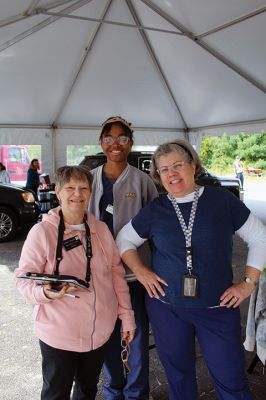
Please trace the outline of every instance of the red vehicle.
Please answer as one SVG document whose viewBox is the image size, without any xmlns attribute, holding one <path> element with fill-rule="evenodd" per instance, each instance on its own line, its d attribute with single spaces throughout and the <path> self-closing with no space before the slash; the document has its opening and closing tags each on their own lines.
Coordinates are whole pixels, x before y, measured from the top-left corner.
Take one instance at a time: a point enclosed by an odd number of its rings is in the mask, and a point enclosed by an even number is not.
<svg viewBox="0 0 266 400">
<path fill-rule="evenodd" d="M 247 167 L 246 169 L 246 173 L 249 175 L 254 175 L 261 176 L 262 174 L 262 169 L 257 167 Z"/>
<path fill-rule="evenodd" d="M 30 162 L 30 158 L 27 150 L 27 146 L 23 145 L 0 145 L 0 161 L 5 165 L 6 169 L 9 173 L 11 181 L 26 181 L 27 176 L 27 172 Z"/>
</svg>

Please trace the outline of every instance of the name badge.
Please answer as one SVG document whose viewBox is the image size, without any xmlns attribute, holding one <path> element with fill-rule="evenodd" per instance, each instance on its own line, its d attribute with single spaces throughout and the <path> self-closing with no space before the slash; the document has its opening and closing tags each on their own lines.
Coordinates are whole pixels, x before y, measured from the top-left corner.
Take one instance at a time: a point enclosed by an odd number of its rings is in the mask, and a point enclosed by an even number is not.
<svg viewBox="0 0 266 400">
<path fill-rule="evenodd" d="M 106 206 L 106 211 L 111 214 L 113 215 L 113 205 L 108 204 L 107 208 Z"/>
<path fill-rule="evenodd" d="M 196 298 L 198 295 L 198 277 L 194 276 L 196 275 L 189 274 L 187 274 L 183 276 L 182 289 L 182 293 L 183 297 L 192 298 Z"/>
<path fill-rule="evenodd" d="M 68 251 L 72 249 L 81 245 L 82 245 L 82 243 L 79 237 L 77 235 L 75 236 L 70 238 L 63 241 L 64 248 Z"/>
</svg>

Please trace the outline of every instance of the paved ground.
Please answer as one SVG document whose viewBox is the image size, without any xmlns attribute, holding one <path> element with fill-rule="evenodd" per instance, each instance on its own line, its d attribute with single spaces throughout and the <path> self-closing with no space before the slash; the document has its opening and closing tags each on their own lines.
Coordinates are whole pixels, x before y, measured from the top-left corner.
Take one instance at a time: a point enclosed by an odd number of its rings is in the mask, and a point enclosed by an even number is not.
<svg viewBox="0 0 266 400">
<path fill-rule="evenodd" d="M 41 385 L 41 367 L 39 350 L 37 341 L 32 332 L 31 306 L 27 305 L 15 289 L 13 273 L 18 261 L 21 249 L 26 233 L 22 231 L 14 242 L 0 244 L 0 290 L 1 294 L 0 315 L 0 350 L 1 358 L 0 381 L 0 400 L 36 400 L 40 398 L 39 393 Z M 167 385 L 164 373 L 157 356 L 156 349 L 150 351 L 150 375 L 151 395 L 154 400 L 168 400 Z M 216 400 L 212 385 L 199 348 L 197 354 L 197 369 L 199 388 L 199 398 L 203 400 Z M 254 400 L 266 400 L 266 377 L 263 373 L 263 366 L 259 362 L 253 374 L 249 376 L 250 385 L 254 396 Z M 242 241 L 236 238 L 233 263 L 236 278 L 243 274 L 243 267 L 245 262 L 246 248 Z M 243 339 L 245 332 L 245 325 L 248 302 L 241 307 L 242 317 Z M 247 366 L 254 357 L 254 353 L 247 353 Z M 97 400 L 103 399 L 100 389 Z"/>
</svg>

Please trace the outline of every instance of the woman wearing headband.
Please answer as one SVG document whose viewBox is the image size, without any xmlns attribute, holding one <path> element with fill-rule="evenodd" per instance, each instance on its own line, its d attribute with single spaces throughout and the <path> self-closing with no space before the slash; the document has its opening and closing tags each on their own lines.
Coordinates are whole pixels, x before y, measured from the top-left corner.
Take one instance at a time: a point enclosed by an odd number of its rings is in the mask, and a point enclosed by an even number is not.
<svg viewBox="0 0 266 400">
<path fill-rule="evenodd" d="M 129 122 L 119 116 L 109 118 L 103 123 L 99 140 L 106 158 L 105 164 L 91 171 L 93 175 L 93 182 L 92 193 L 89 206 L 89 210 L 99 219 L 106 222 L 114 237 L 127 222 L 137 214 L 139 210 L 158 195 L 155 185 L 147 174 L 128 164 L 127 159 L 133 144 L 133 131 Z M 120 332 L 121 326 L 120 321 L 117 321 L 116 327 L 108 345 L 105 361 L 105 370 L 106 382 L 104 386 L 104 394 L 105 400 L 115 400 L 119 399 L 132 400 L 148 400 L 149 396 L 149 325 L 144 303 L 145 291 L 143 287 L 136 279 L 135 275 L 126 266 L 126 277 L 129 286 L 133 310 L 134 310 L 137 328 L 135 337 L 132 343 L 128 362 L 131 372 L 125 376 L 121 356 Z M 149 262 L 150 254 L 148 242 L 138 250 L 144 263 Z"/>
<path fill-rule="evenodd" d="M 65 166 L 56 170 L 55 189 L 60 205 L 43 216 L 43 220 L 32 228 L 24 244 L 18 268 L 16 269 L 17 287 L 29 304 L 34 305 L 34 322 L 36 335 L 39 339 L 42 356 L 43 385 L 41 395 L 41 400 L 69 399 L 74 379 L 76 383 L 72 399 L 79 400 L 93 400 L 96 396 L 98 379 L 103 364 L 106 345 L 118 317 L 122 322 L 121 334 L 126 343 L 130 343 L 133 338 L 135 329 L 134 316 L 131 306 L 128 287 L 124 278 L 125 273 L 116 246 L 107 226 L 100 221 L 96 221 L 92 214 L 87 213 L 88 204 L 91 193 L 92 177 L 86 166 Z M 61 281 L 60 286 L 53 283 L 56 278 Z M 37 280 L 44 275 L 49 279 L 43 281 Z M 28 280 L 33 276 L 36 280 Z"/>
<path fill-rule="evenodd" d="M 222 400 L 252 400 L 245 374 L 245 361 L 242 343 L 239 306 L 253 291 L 258 281 L 260 273 L 266 260 L 266 229 L 263 225 L 237 197 L 223 188 L 197 186 L 195 179 L 202 169 L 200 159 L 191 145 L 182 139 L 171 143 L 166 143 L 159 146 L 153 155 L 151 167 L 151 175 L 155 181 L 163 185 L 167 193 L 154 200 L 139 212 L 118 234 L 117 242 L 123 260 L 133 271 L 138 279 L 147 290 L 146 305 L 154 336 L 158 353 L 167 375 L 170 400 L 198 400 L 195 359 L 195 336 L 197 338 L 207 365 L 212 377 L 218 398 Z M 233 283 L 232 259 L 232 237 L 235 232 L 248 243 L 249 250 L 245 274 L 242 281 Z M 136 248 L 146 242 L 148 238 L 152 240 L 152 264 L 145 264 L 139 259 Z"/>
</svg>

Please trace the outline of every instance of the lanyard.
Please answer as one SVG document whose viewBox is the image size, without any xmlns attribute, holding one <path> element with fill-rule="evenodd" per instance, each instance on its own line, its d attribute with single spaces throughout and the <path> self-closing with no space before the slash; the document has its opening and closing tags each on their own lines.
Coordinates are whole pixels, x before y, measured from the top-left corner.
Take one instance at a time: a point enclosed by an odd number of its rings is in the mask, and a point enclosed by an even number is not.
<svg viewBox="0 0 266 400">
<path fill-rule="evenodd" d="M 54 275 L 59 275 L 59 265 L 63 257 L 62 258 L 63 237 L 65 229 L 65 227 L 62 210 L 59 211 L 60 221 L 58 227 L 58 239 L 56 251 L 56 263 Z M 87 262 L 86 273 L 86 277 L 85 279 L 88 284 L 90 281 L 91 274 L 91 270 L 90 263 L 92 255 L 91 244 L 91 239 L 90 230 L 86 220 L 86 219 L 85 215 L 83 221 L 85 226 L 86 236 L 86 254 Z"/>
<path fill-rule="evenodd" d="M 176 213 L 178 219 L 185 237 L 186 243 L 186 266 L 189 274 L 190 276 L 193 268 L 192 265 L 192 249 L 191 245 L 192 231 L 194 223 L 197 206 L 199 197 L 199 193 L 200 187 L 196 186 L 194 197 L 190 214 L 188 226 L 186 224 L 178 204 L 175 198 L 175 197 L 168 193 L 168 197 L 170 201 L 171 201 Z"/>
</svg>

